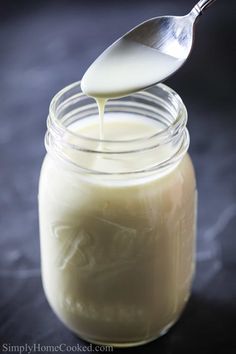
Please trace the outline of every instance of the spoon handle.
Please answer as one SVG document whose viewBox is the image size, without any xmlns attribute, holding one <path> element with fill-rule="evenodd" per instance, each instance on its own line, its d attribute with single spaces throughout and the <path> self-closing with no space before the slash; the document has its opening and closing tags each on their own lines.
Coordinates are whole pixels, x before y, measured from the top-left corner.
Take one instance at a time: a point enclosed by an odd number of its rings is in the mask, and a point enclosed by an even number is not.
<svg viewBox="0 0 236 354">
<path fill-rule="evenodd" d="M 200 15 L 212 4 L 217 0 L 200 0 L 195 6 L 192 11 L 196 11 L 198 15 Z"/>
</svg>

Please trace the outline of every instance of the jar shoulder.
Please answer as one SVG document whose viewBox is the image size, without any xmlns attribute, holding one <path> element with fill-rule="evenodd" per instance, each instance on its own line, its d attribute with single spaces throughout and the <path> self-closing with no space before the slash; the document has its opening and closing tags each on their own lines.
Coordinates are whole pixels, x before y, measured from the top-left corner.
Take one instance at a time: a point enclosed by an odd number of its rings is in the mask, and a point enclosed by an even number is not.
<svg viewBox="0 0 236 354">
<path fill-rule="evenodd" d="M 196 189 L 196 183 L 195 172 L 192 160 L 189 154 L 187 153 L 179 164 L 169 172 L 159 177 L 158 174 L 154 175 L 150 179 L 146 178 L 134 179 L 133 184 L 131 178 L 129 177 L 118 182 L 114 183 L 108 180 L 105 180 L 103 176 L 85 175 L 76 171 L 72 170 L 66 165 L 57 161 L 47 153 L 42 164 L 39 185 L 39 191 L 45 189 L 54 191 L 61 194 L 64 189 L 67 193 L 67 194 L 81 191 L 81 189 L 94 191 L 99 189 L 100 191 L 104 190 L 110 194 L 117 192 L 117 188 L 121 192 L 127 189 L 137 191 L 142 191 L 152 190 L 152 194 L 159 189 L 165 190 L 168 189 L 180 188 L 190 192 L 192 190 Z"/>
</svg>

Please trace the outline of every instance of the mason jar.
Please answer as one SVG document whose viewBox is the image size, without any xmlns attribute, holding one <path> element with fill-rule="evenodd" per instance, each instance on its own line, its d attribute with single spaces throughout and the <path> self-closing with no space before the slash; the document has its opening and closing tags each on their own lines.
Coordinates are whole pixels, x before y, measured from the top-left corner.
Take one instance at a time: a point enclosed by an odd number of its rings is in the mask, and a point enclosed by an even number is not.
<svg viewBox="0 0 236 354">
<path fill-rule="evenodd" d="M 145 120 L 148 124 L 159 125 L 155 133 L 123 141 L 121 135 L 107 141 L 81 133 L 89 120 L 98 119 L 96 102 L 83 94 L 78 81 L 60 91 L 52 100 L 49 112 L 45 142 L 47 153 L 42 166 L 39 189 L 39 211 L 42 277 L 45 294 L 54 312 L 65 325 L 79 336 L 89 342 L 117 346 L 135 346 L 151 341 L 164 334 L 177 321 L 185 306 L 190 294 L 195 262 L 196 204 L 196 186 L 193 165 L 187 152 L 189 145 L 189 134 L 186 127 L 187 111 L 181 99 L 173 90 L 162 84 L 120 99 L 109 101 L 106 106 L 105 124 L 110 114 L 126 123 L 126 116 L 132 115 L 138 121 Z"/>
</svg>

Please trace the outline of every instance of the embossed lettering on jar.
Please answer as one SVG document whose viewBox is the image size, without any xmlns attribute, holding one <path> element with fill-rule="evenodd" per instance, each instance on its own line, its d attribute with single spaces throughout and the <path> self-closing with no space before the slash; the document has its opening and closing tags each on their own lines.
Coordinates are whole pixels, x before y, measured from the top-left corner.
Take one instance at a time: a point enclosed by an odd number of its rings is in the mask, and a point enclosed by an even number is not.
<svg viewBox="0 0 236 354">
<path fill-rule="evenodd" d="M 80 84 L 75 83 L 58 93 L 51 103 L 45 141 L 48 152 L 43 163 L 40 180 L 39 193 L 40 234 L 43 284 L 46 296 L 53 310 L 66 325 L 81 337 L 91 342 L 121 346 L 131 346 L 146 343 L 165 333 L 179 317 L 189 297 L 194 269 L 195 237 L 196 193 L 194 170 L 188 153 L 189 135 L 186 127 L 187 113 L 183 103 L 175 92 L 163 84 L 118 100 L 107 102 L 104 126 L 105 141 L 99 140 L 99 125 L 96 103 L 81 93 Z"/>
</svg>

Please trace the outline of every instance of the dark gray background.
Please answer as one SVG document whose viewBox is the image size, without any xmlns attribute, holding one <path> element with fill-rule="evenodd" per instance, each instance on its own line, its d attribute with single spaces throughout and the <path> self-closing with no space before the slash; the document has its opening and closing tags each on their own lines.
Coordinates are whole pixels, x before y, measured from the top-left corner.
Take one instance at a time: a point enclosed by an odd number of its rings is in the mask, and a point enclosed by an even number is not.
<svg viewBox="0 0 236 354">
<path fill-rule="evenodd" d="M 37 187 L 40 167 L 45 151 L 43 144 L 48 106 L 51 98 L 60 89 L 71 82 L 79 80 L 87 67 L 108 44 L 132 27 L 145 19 L 163 14 L 183 14 L 191 8 L 195 1 L 174 0 L 112 1 L 73 1 L 8 0 L 0 2 L 0 294 L 0 342 L 18 345 L 36 343 L 52 345 L 63 343 L 70 345 L 83 342 L 67 330 L 57 319 L 47 304 L 41 287 L 37 205 Z M 235 354 L 236 292 L 235 230 L 236 226 L 236 126 L 235 103 L 235 66 L 236 4 L 234 0 L 218 0 L 199 21 L 193 51 L 190 60 L 175 76 L 168 80 L 168 84 L 180 94 L 188 108 L 191 139 L 191 154 L 196 168 L 199 196 L 197 268 L 192 297 L 180 321 L 168 334 L 159 340 L 143 347 L 121 351 L 125 353 L 198 354 Z"/>
</svg>

